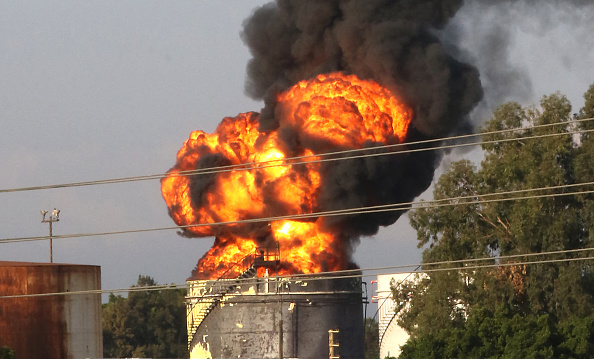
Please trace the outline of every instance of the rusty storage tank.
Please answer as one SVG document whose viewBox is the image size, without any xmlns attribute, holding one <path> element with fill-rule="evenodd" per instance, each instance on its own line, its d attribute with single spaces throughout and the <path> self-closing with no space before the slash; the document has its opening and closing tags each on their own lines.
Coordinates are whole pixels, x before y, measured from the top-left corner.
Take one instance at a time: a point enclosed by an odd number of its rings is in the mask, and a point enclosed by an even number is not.
<svg viewBox="0 0 594 359">
<path fill-rule="evenodd" d="M 35 358 L 56 359 L 72 359 L 102 357 L 101 297 L 99 293 L 43 296 L 18 297 L 24 295 L 48 293 L 58 293 L 97 290 L 101 289 L 101 272 L 99 266 L 62 264 L 15 262 L 0 261 L 0 346 L 6 345 L 15 351 L 15 357 L 19 359 Z"/>
<path fill-rule="evenodd" d="M 296 276 L 292 277 L 255 277 L 231 280 L 206 281 L 202 280 L 188 281 L 187 317 L 190 358 L 285 358 L 316 359 L 336 356 L 344 359 L 364 357 L 363 342 L 363 306 L 361 279 L 357 277 Z"/>
</svg>

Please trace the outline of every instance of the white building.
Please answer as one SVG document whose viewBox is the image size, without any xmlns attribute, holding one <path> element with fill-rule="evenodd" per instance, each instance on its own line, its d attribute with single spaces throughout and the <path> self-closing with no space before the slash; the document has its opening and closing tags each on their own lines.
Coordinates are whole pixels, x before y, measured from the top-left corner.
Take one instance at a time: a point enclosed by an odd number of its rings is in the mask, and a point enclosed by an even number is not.
<svg viewBox="0 0 594 359">
<path fill-rule="evenodd" d="M 390 283 L 393 279 L 396 284 L 404 281 L 417 279 L 415 273 L 398 273 L 394 274 L 386 274 L 378 275 L 377 280 L 377 293 L 372 299 L 378 303 L 379 342 L 380 358 L 393 357 L 398 357 L 401 351 L 400 347 L 405 344 L 409 337 L 408 333 L 398 325 L 398 313 L 395 312 L 396 304 L 393 299 L 390 287 Z"/>
</svg>

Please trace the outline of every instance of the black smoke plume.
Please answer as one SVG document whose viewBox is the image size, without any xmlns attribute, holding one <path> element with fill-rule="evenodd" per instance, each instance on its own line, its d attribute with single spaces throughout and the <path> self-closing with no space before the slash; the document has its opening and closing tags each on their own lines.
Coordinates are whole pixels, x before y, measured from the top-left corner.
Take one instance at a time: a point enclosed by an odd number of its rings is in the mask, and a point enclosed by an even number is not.
<svg viewBox="0 0 594 359">
<path fill-rule="evenodd" d="M 594 0 L 278 0 L 255 10 L 250 18 L 245 21 L 242 37 L 252 53 L 252 58 L 247 67 L 246 93 L 251 97 L 264 100 L 265 106 L 259 115 L 249 115 L 263 133 L 276 129 L 282 121 L 282 104 L 277 104 L 275 95 L 301 80 L 309 79 L 318 74 L 339 71 L 366 79 L 373 79 L 405 99 L 415 114 L 405 142 L 471 132 L 497 105 L 510 100 L 522 101 L 532 96 L 532 86 L 525 70 L 514 65 L 509 50 L 514 47 L 514 36 L 518 30 L 541 36 L 556 26 L 590 21 L 594 14 Z M 322 174 L 323 180 L 319 193 L 319 207 L 313 211 L 323 211 L 410 202 L 430 185 L 440 160 L 440 151 L 426 151 L 323 163 Z M 359 236 L 375 234 L 380 226 L 388 226 L 399 218 L 403 211 L 366 214 L 344 217 L 321 218 L 324 225 L 345 240 L 335 244 L 345 253 L 347 263 Z M 267 224 L 252 224 L 217 230 L 214 248 L 223 248 L 246 232 L 264 246 L 274 239 Z M 317 154 L 334 150 L 317 147 L 320 139 L 313 140 L 285 128 L 277 133 L 284 142 L 285 156 L 292 157 L 307 147 Z M 198 207 L 216 178 L 215 174 L 194 179 L 190 183 L 192 202 Z M 223 154 L 209 154 L 198 163 L 198 168 L 207 168 L 229 163 Z M 587 49 L 592 38 L 590 28 L 584 27 L 574 31 L 575 41 Z M 264 198 L 269 215 L 283 215 L 283 208 L 272 199 Z M 183 235 L 196 236 L 187 230 Z"/>
<path fill-rule="evenodd" d="M 260 131 L 277 129 L 279 119 L 276 103 L 276 94 L 301 80 L 308 79 L 318 74 L 337 71 L 367 79 L 372 79 L 402 96 L 415 113 L 407 139 L 411 141 L 472 131 L 469 114 L 481 99 L 483 94 L 478 72 L 474 67 L 457 59 L 451 45 L 447 48 L 441 43 L 438 34 L 462 6 L 463 0 L 392 0 L 279 0 L 257 9 L 245 23 L 242 37 L 253 56 L 247 67 L 246 92 L 252 97 L 266 101 L 259 120 Z M 430 185 L 439 157 L 436 151 L 340 161 L 324 165 L 320 201 L 322 211 L 411 201 Z M 340 217 L 325 219 L 327 226 L 349 239 L 376 233 L 379 227 L 393 224 L 402 212 L 386 212 L 381 214 Z"/>
<path fill-rule="evenodd" d="M 361 78 L 372 79 L 404 96 L 416 112 L 414 125 L 420 132 L 429 136 L 439 136 L 450 133 L 460 127 L 466 127 L 469 111 L 481 100 L 482 92 L 478 71 L 473 67 L 454 58 L 439 41 L 436 32 L 443 28 L 461 6 L 462 0 L 406 1 L 364 0 L 327 1 L 301 0 L 294 1 L 280 0 L 257 9 L 244 25 L 243 38 L 253 56 L 247 67 L 248 75 L 246 90 L 252 98 L 268 100 L 261 115 L 260 124 L 262 130 L 274 129 L 278 124 L 274 116 L 274 95 L 301 80 L 310 78 L 318 74 L 334 71 L 356 74 Z"/>
</svg>

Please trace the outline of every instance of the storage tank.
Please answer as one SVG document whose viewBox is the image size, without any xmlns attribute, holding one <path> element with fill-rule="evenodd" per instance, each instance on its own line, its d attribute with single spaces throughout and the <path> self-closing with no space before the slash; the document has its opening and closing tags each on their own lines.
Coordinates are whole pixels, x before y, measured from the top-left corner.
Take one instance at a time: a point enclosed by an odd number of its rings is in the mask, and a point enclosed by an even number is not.
<svg viewBox="0 0 594 359">
<path fill-rule="evenodd" d="M 378 333 L 380 358 L 393 357 L 398 357 L 401 352 L 401 346 L 405 344 L 409 338 L 408 332 L 397 324 L 402 311 L 397 311 L 397 304 L 393 297 L 391 289 L 392 283 L 397 287 L 408 282 L 417 282 L 426 276 L 422 273 L 409 272 L 407 273 L 381 274 L 377 276 L 377 295 L 373 297 L 377 301 L 378 309 Z"/>
<path fill-rule="evenodd" d="M 343 359 L 364 357 L 362 295 L 361 279 L 357 277 L 297 276 L 293 277 L 267 277 L 211 281 L 200 280 L 188 281 L 187 314 L 190 358 L 290 358 L 311 359 L 328 358 L 332 354 Z"/>
<path fill-rule="evenodd" d="M 94 290 L 101 290 L 101 273 L 100 266 L 44 263 L 6 262 L 0 262 L 0 345 L 6 345 L 15 351 L 16 358 L 72 359 L 102 357 L 101 297 L 99 293 L 19 297 L 17 296 L 50 293 L 61 293 Z"/>
</svg>

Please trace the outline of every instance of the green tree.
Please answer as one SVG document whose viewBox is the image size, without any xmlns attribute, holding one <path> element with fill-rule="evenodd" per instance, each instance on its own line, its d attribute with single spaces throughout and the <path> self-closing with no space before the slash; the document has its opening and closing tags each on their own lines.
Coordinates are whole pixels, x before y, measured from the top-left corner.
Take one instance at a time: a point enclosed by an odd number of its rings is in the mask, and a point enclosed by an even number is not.
<svg viewBox="0 0 594 359">
<path fill-rule="evenodd" d="M 12 349 L 5 345 L 1 347 L 0 348 L 0 359 L 14 359 L 15 357 L 15 353 Z"/>
<path fill-rule="evenodd" d="M 477 358 L 481 357 L 585 358 L 594 356 L 593 347 L 585 344 L 592 338 L 594 276 L 592 260 L 566 261 L 528 265 L 519 263 L 526 259 L 506 260 L 499 256 L 588 248 L 594 245 L 594 197 L 589 194 L 569 195 L 569 191 L 592 190 L 592 185 L 579 185 L 594 180 L 594 135 L 585 132 L 578 137 L 569 134 L 576 129 L 594 129 L 594 121 L 584 121 L 576 125 L 568 119 L 586 119 L 594 116 L 594 84 L 585 95 L 586 103 L 578 115 L 571 116 L 571 105 L 565 97 L 559 94 L 543 97 L 539 107 L 524 108 L 513 102 L 499 107 L 482 130 L 486 132 L 527 128 L 521 131 L 512 131 L 484 136 L 484 158 L 479 169 L 467 160 L 454 162 L 445 174 L 440 177 L 434 189 L 434 199 L 441 202 L 441 206 L 426 206 L 410 212 L 411 225 L 417 230 L 419 246 L 426 246 L 423 255 L 424 269 L 435 268 L 430 262 L 465 260 L 485 257 L 493 259 L 479 264 L 493 264 L 488 268 L 463 268 L 480 263 L 458 263 L 459 271 L 433 272 L 415 282 L 405 284 L 393 289 L 403 314 L 399 323 L 413 335 L 401 357 L 406 358 Z M 572 259 L 592 255 L 583 253 L 561 253 L 547 259 Z M 560 188 L 535 192 L 530 189 L 556 186 Z M 553 193 L 566 194 L 562 196 L 541 196 Z M 510 197 L 531 197 L 501 201 Z M 497 194 L 486 198 L 480 195 Z"/>
<path fill-rule="evenodd" d="M 167 289 L 165 290 L 130 290 L 127 298 L 110 294 L 108 303 L 103 305 L 103 322 L 104 356 L 109 357 L 151 357 L 155 358 L 188 357 L 186 344 L 187 336 L 186 332 L 185 291 L 177 289 Z M 157 284 L 150 276 L 139 276 L 137 284 L 132 288 L 138 287 L 153 286 Z"/>
<path fill-rule="evenodd" d="M 522 315 L 517 313 L 506 304 L 502 304 L 493 312 L 484 308 L 478 309 L 471 315 L 463 328 L 452 328 L 438 331 L 435 335 L 424 335 L 410 340 L 402 348 L 401 358 L 409 359 L 418 358 L 519 358 L 549 358 L 553 359 L 574 358 L 591 358 L 593 353 L 592 318 L 574 319 L 561 325 L 557 325 L 548 314 L 530 314 Z"/>
<path fill-rule="evenodd" d="M 365 359 L 379 359 L 379 330 L 378 323 L 375 319 L 371 318 L 365 318 L 365 338 L 364 342 L 365 346 Z"/>
</svg>

